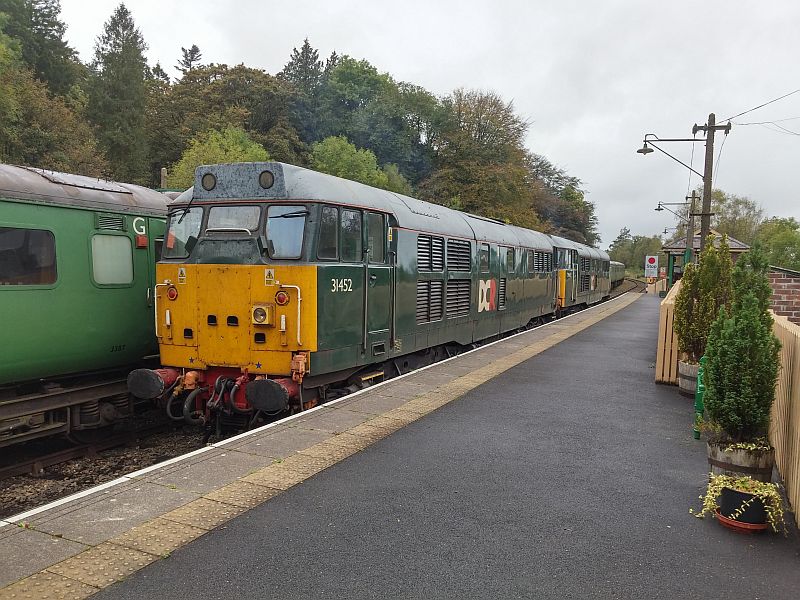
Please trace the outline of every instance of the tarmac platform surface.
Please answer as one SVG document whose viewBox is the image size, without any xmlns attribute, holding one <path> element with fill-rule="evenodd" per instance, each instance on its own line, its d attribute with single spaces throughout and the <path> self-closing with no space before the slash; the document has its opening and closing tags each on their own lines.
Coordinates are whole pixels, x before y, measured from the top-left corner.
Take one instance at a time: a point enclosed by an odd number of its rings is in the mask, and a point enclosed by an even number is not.
<svg viewBox="0 0 800 600">
<path fill-rule="evenodd" d="M 699 520 L 688 514 L 706 485 L 705 444 L 691 439 L 692 407 L 674 388 L 653 384 L 658 298 L 630 295 L 377 387 L 272 428 L 205 449 L 192 459 L 134 474 L 116 486 L 27 517 L 24 527 L 0 527 L 0 586 L 0 597 L 129 599 L 345 598 L 800 598 L 800 540 L 794 528 L 787 535 L 740 536 L 709 519 Z M 63 556 L 33 555 L 38 547 Z"/>
</svg>

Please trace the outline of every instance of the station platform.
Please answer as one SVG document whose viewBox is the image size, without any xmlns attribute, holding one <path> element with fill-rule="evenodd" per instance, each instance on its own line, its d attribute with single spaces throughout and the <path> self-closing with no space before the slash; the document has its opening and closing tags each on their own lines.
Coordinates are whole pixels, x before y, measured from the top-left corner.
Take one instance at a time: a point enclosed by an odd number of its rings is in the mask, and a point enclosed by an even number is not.
<svg viewBox="0 0 800 600">
<path fill-rule="evenodd" d="M 343 399 L 135 473 L 78 495 L 0 523 L 0 598 L 85 598 L 110 599 L 173 598 L 484 598 L 488 597 L 597 598 L 751 597 L 796 599 L 800 584 L 798 533 L 743 538 L 708 519 L 701 521 L 689 516 L 706 482 L 705 448 L 691 436 L 692 406 L 673 389 L 652 383 L 659 298 L 629 293 L 588 310 L 373 387 Z"/>
</svg>

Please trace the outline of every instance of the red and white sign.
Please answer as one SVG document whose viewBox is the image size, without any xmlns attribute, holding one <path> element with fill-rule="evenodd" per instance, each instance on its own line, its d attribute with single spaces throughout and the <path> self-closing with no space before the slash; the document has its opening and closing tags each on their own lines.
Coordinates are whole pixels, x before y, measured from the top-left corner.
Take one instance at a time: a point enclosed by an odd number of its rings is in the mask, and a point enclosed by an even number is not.
<svg viewBox="0 0 800 600">
<path fill-rule="evenodd" d="M 658 277 L 658 256 L 646 256 L 645 261 L 645 277 Z"/>
</svg>

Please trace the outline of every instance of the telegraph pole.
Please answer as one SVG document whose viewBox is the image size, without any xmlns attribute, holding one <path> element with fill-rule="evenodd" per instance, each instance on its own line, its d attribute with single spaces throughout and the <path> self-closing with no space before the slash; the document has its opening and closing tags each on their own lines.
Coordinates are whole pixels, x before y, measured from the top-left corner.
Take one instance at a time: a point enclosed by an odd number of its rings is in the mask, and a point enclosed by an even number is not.
<svg viewBox="0 0 800 600">
<path fill-rule="evenodd" d="M 701 238 L 700 249 L 702 253 L 704 247 L 710 231 L 711 204 L 712 186 L 712 178 L 714 147 L 714 134 L 716 130 L 724 131 L 726 135 L 730 132 L 731 128 L 730 122 L 725 125 L 715 125 L 715 114 L 711 113 L 705 126 L 694 125 L 692 131 L 693 135 L 700 131 L 706 132 L 706 142 L 705 163 L 703 179 L 704 186 L 703 191 L 701 218 Z"/>
<path fill-rule="evenodd" d="M 686 242 L 686 249 L 684 255 L 684 271 L 687 264 L 693 263 L 694 257 L 693 243 L 694 235 L 694 217 L 699 213 L 695 213 L 695 202 L 698 198 L 694 189 L 691 196 L 687 196 L 686 200 L 690 202 L 688 216 L 688 220 Z"/>
</svg>

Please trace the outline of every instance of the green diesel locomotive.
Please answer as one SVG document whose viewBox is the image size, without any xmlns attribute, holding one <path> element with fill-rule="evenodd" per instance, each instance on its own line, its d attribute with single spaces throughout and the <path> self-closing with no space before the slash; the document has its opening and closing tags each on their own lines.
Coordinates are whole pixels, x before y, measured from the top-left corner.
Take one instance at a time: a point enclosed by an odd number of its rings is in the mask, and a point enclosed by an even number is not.
<svg viewBox="0 0 800 600">
<path fill-rule="evenodd" d="M 0 380 L 0 447 L 32 438 L 105 426 L 131 411 L 125 380 L 128 371 L 159 352 L 154 336 L 153 307 L 154 266 L 163 236 L 167 196 L 143 187 L 30 168 L 0 164 Z"/>
</svg>

